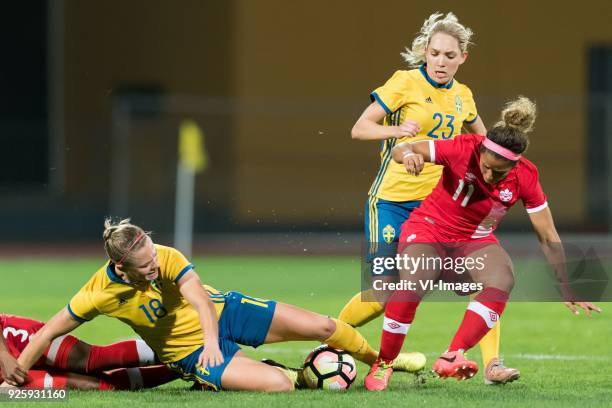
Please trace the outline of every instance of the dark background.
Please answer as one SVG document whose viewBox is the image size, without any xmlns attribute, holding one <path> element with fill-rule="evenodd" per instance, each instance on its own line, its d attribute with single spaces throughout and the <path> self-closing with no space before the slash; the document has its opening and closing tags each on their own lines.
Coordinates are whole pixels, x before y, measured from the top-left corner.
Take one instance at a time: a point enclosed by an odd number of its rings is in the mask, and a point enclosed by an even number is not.
<svg viewBox="0 0 612 408">
<path fill-rule="evenodd" d="M 456 76 L 471 88 L 486 126 L 495 123 L 504 102 L 522 93 L 536 100 L 540 112 L 527 156 L 538 165 L 551 208 L 562 231 L 601 232 L 610 231 L 610 169 L 612 126 L 612 2 L 605 0 L 592 0 L 587 8 L 577 3 L 514 1 L 511 7 L 485 1 L 421 3 L 396 1 L 382 3 L 315 0 L 303 3 L 276 0 L 178 1 L 28 1 L 3 4 L 0 127 L 3 150 L 0 175 L 0 220 L 2 241 L 96 239 L 105 215 L 128 216 L 152 230 L 170 234 L 173 229 L 178 127 L 182 119 L 193 118 L 203 130 L 211 166 L 196 178 L 195 233 L 265 231 L 360 231 L 366 194 L 378 166 L 377 144 L 350 140 L 350 128 L 368 103 L 368 92 L 386 81 L 395 70 L 405 68 L 399 54 L 411 42 L 425 18 L 435 11 L 452 11 L 475 32 L 469 59 Z M 527 218 L 519 207 L 504 221 L 503 231 L 529 231 Z M 119 154 L 125 155 L 120 176 L 111 170 Z M 128 187 L 126 197 L 113 197 L 118 182 Z"/>
</svg>

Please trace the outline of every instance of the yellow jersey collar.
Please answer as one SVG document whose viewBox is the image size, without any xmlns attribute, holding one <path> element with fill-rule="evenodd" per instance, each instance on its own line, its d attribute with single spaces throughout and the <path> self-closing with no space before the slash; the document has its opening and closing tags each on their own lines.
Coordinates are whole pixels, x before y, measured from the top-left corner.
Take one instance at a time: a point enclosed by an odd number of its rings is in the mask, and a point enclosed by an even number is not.
<svg viewBox="0 0 612 408">
<path fill-rule="evenodd" d="M 426 64 L 422 64 L 419 68 L 420 71 L 429 84 L 433 86 L 435 88 L 450 89 L 453 85 L 454 83 L 454 79 L 453 79 L 445 84 L 440 84 L 433 80 L 427 73 L 426 68 Z"/>
<path fill-rule="evenodd" d="M 113 282 L 131 286 L 128 282 L 126 282 L 119 277 L 116 273 L 114 269 L 115 265 L 111 262 L 110 261 L 107 267 L 107 275 L 109 279 Z"/>
</svg>

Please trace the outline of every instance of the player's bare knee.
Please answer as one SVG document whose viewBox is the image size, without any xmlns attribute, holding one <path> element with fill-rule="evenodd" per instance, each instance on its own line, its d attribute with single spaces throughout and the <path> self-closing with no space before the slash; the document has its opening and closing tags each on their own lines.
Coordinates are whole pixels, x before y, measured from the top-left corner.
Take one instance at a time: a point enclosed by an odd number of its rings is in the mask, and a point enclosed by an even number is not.
<svg viewBox="0 0 612 408">
<path fill-rule="evenodd" d="M 320 340 L 325 340 L 332 336 L 336 330 L 336 323 L 333 319 L 329 318 L 323 318 L 319 329 L 319 333 L 317 333 L 317 339 Z"/>
<path fill-rule="evenodd" d="M 277 370 L 278 372 L 272 377 L 269 380 L 265 390 L 267 392 L 286 392 L 293 391 L 294 387 L 292 381 L 285 375 L 279 370 Z"/>
</svg>

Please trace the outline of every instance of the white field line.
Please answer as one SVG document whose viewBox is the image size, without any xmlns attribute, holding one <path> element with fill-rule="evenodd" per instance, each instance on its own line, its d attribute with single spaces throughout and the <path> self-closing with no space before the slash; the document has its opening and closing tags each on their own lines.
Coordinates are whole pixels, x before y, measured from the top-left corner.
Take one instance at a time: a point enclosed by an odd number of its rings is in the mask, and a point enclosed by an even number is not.
<svg viewBox="0 0 612 408">
<path fill-rule="evenodd" d="M 612 356 L 571 355 L 555 354 L 541 354 L 519 353 L 517 354 L 502 354 L 502 357 L 508 360 L 512 360 L 517 359 L 522 360 L 545 361 L 612 361 Z M 263 345 L 258 351 L 265 355 L 271 354 L 272 355 L 307 355 L 313 350 L 310 348 L 294 348 L 280 347 L 272 345 Z M 441 353 L 438 352 L 423 352 L 430 360 L 436 357 Z M 118 340 L 116 341 L 128 340 L 135 339 L 132 337 Z"/>
<path fill-rule="evenodd" d="M 501 357 L 508 359 L 516 359 L 542 361 L 550 360 L 557 361 L 611 361 L 612 357 L 608 356 L 571 355 L 553 354 L 538 354 L 521 353 L 517 354 L 506 354 Z M 292 355 L 307 355 L 313 349 L 303 348 L 284 348 L 269 346 L 263 346 L 259 351 L 263 354 Z M 441 353 L 431 352 L 427 352 L 423 353 L 430 358 L 434 358 L 436 357 Z"/>
</svg>

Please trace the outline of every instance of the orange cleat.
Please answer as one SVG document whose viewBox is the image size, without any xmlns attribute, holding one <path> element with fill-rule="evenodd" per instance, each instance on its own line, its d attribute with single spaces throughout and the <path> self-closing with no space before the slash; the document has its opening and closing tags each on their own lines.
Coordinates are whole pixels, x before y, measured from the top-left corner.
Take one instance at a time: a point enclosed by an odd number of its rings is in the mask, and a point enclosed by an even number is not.
<svg viewBox="0 0 612 408">
<path fill-rule="evenodd" d="M 434 372 L 441 378 L 447 378 L 451 377 L 460 380 L 464 380 L 472 378 L 478 371 L 478 366 L 476 362 L 467 360 L 461 351 L 450 351 L 442 354 L 435 362 L 433 368 Z"/>
<path fill-rule="evenodd" d="M 388 362 L 382 361 L 384 360 L 377 359 L 375 363 L 371 366 L 370 370 L 364 380 L 365 388 L 369 391 L 383 391 L 388 387 L 388 383 L 393 371 L 392 365 L 393 363 L 392 361 Z"/>
</svg>

